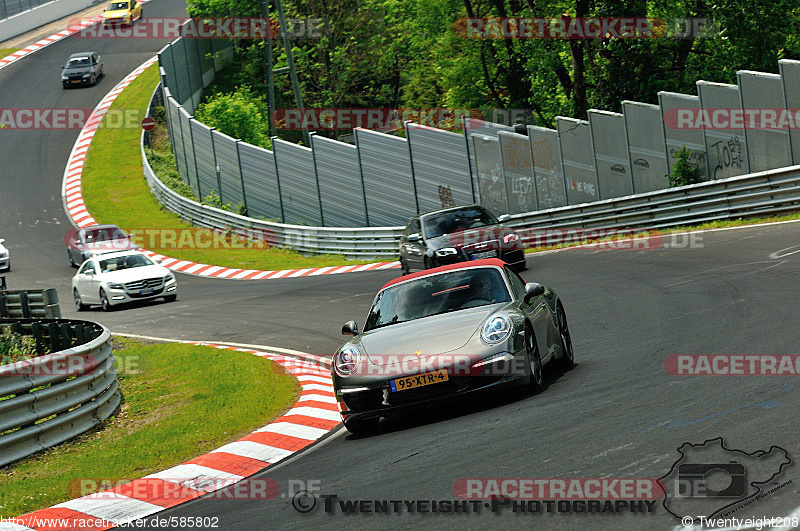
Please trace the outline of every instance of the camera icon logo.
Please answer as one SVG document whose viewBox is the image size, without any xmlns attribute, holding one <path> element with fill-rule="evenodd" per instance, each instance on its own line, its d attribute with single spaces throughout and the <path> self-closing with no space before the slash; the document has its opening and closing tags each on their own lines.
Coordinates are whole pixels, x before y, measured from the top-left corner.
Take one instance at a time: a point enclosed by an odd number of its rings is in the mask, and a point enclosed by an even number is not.
<svg viewBox="0 0 800 531">
<path fill-rule="evenodd" d="M 738 498 L 744 496 L 747 489 L 745 465 L 735 462 L 728 463 L 706 464 L 683 464 L 678 467 L 678 496 L 697 498 L 701 497 L 714 498 Z"/>
<path fill-rule="evenodd" d="M 782 472 L 792 461 L 785 449 L 774 445 L 768 448 L 749 451 L 725 446 L 723 439 L 718 437 L 699 443 L 684 443 L 677 448 L 676 459 L 666 474 L 660 478 L 664 488 L 663 508 L 683 523 L 697 519 L 710 518 L 736 510 L 766 496 L 777 488 L 786 485 L 785 478 L 781 479 Z"/>
</svg>

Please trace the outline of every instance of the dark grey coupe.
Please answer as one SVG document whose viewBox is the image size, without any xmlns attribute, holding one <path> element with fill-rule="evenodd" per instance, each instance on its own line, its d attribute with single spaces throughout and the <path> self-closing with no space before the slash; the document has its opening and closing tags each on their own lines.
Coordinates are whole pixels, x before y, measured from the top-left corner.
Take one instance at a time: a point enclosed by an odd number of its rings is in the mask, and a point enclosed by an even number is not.
<svg viewBox="0 0 800 531">
<path fill-rule="evenodd" d="M 337 400 L 344 425 L 352 433 L 369 433 L 377 428 L 380 417 L 388 416 L 403 408 L 421 406 L 440 399 L 456 397 L 478 391 L 509 386 L 526 387 L 535 394 L 542 386 L 544 365 L 552 360 L 564 367 L 572 367 L 574 356 L 564 307 L 554 291 L 537 283 L 526 283 L 509 265 L 498 259 L 484 259 L 439 267 L 398 278 L 388 283 L 378 292 L 361 333 L 353 320 L 345 324 L 342 333 L 353 337 L 334 355 L 332 373 Z"/>
</svg>

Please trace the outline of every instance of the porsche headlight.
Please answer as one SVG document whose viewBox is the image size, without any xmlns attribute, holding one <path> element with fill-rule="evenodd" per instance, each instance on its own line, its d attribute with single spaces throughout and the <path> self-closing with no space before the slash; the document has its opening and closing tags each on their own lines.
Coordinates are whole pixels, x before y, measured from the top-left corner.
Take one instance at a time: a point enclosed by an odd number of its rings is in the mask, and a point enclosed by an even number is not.
<svg viewBox="0 0 800 531">
<path fill-rule="evenodd" d="M 483 326 L 481 330 L 481 337 L 485 343 L 492 345 L 500 343 L 504 341 L 510 336 L 513 326 L 510 318 L 504 315 L 496 315 L 489 319 Z"/>
<path fill-rule="evenodd" d="M 440 257 L 443 257 L 457 254 L 459 252 L 454 248 L 450 247 L 446 247 L 446 248 L 439 249 L 435 251 L 435 254 Z"/>
<path fill-rule="evenodd" d="M 361 355 L 359 351 L 354 347 L 350 346 L 346 346 L 339 351 L 334 357 L 334 367 L 335 371 L 339 376 L 346 377 L 350 375 L 355 371 L 359 364 Z"/>
</svg>

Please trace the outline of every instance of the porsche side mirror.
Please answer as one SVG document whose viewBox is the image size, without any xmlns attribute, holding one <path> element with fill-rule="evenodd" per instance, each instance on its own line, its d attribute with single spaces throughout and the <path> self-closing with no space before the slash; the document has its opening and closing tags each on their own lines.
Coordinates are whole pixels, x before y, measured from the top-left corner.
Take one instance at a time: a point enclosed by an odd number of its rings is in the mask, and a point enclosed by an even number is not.
<svg viewBox="0 0 800 531">
<path fill-rule="evenodd" d="M 342 335 L 349 336 L 354 336 L 358 335 L 358 326 L 356 322 L 351 320 L 345 323 L 342 327 Z"/>
<path fill-rule="evenodd" d="M 526 302 L 529 302 L 530 300 L 543 294 L 545 290 L 544 286 L 538 283 L 527 283 L 525 286 L 525 290 L 526 294 L 524 298 Z"/>
<path fill-rule="evenodd" d="M 421 234 L 417 233 L 413 233 L 407 236 L 407 241 L 412 242 L 418 242 L 422 240 Z"/>
<path fill-rule="evenodd" d="M 512 217 L 508 214 L 504 214 L 498 217 L 498 221 L 501 223 L 504 223 L 511 219 L 509 218 Z"/>
</svg>

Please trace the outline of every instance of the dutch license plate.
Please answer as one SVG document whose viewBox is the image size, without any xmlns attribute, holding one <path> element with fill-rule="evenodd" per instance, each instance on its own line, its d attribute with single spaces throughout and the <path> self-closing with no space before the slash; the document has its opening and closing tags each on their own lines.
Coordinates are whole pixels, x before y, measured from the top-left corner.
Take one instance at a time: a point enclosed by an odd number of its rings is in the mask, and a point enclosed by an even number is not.
<svg viewBox="0 0 800 531">
<path fill-rule="evenodd" d="M 496 257 L 497 256 L 497 252 L 496 250 L 492 250 L 490 251 L 480 252 L 472 254 L 472 259 L 480 259 L 492 257 Z"/>
<path fill-rule="evenodd" d="M 71 80 L 71 83 L 78 84 L 76 83 L 81 83 L 81 80 Z"/>
<path fill-rule="evenodd" d="M 450 380 L 446 369 L 442 369 L 437 371 L 411 376 L 401 378 L 390 381 L 390 387 L 392 392 L 397 392 L 443 382 Z"/>
<path fill-rule="evenodd" d="M 148 295 L 153 293 L 155 289 L 151 288 L 147 288 L 149 289 L 144 289 L 140 290 L 140 295 Z"/>
</svg>

